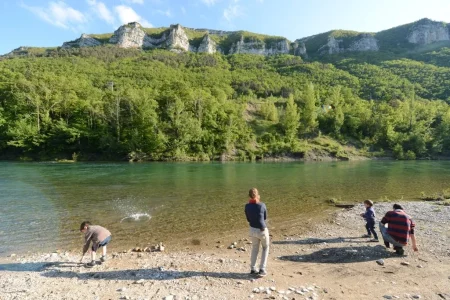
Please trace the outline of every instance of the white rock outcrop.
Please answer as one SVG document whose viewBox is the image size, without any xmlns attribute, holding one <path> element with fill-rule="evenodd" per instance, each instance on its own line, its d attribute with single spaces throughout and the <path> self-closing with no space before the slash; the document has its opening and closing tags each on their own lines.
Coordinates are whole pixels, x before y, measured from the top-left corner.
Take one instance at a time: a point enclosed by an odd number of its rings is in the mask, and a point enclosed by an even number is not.
<svg viewBox="0 0 450 300">
<path fill-rule="evenodd" d="M 259 40 L 253 39 L 248 40 L 250 41 L 245 41 L 243 36 L 241 36 L 240 40 L 233 44 L 228 54 L 239 54 L 237 53 L 246 54 L 268 55 L 281 54 L 288 54 L 290 51 L 290 44 L 286 39 L 275 42 L 268 45 L 264 42 Z"/>
<path fill-rule="evenodd" d="M 306 46 L 304 42 L 295 42 L 294 44 L 293 42 L 294 51 L 294 55 L 296 56 L 300 56 L 304 58 L 307 58 L 308 56 Z"/>
<path fill-rule="evenodd" d="M 82 34 L 79 38 L 73 41 L 63 43 L 62 48 L 85 47 L 91 47 L 100 46 L 102 43 L 96 39 L 86 34 Z"/>
<path fill-rule="evenodd" d="M 408 42 L 414 44 L 425 45 L 441 41 L 450 41 L 450 34 L 448 25 L 444 23 L 440 22 L 435 22 L 429 19 L 425 19 L 420 21 L 412 28 L 410 33 L 407 38 Z"/>
<path fill-rule="evenodd" d="M 331 36 L 330 36 L 327 43 L 319 48 L 318 51 L 321 54 L 332 54 L 341 53 L 345 51 L 343 44 L 343 40 L 341 39 L 335 39 L 335 37 Z"/>
<path fill-rule="evenodd" d="M 186 34 L 186 33 L 181 25 L 178 24 L 176 25 L 171 26 L 169 35 L 166 42 L 167 47 L 171 49 L 180 49 L 185 51 L 189 51 L 190 47 L 189 42 L 189 40 Z"/>
<path fill-rule="evenodd" d="M 208 35 L 210 34 L 206 34 L 203 38 L 203 39 L 199 46 L 197 50 L 197 52 L 202 53 L 206 53 L 213 54 L 217 52 L 217 45 L 215 41 Z"/>
<path fill-rule="evenodd" d="M 358 38 L 358 39 L 351 43 L 351 44 L 348 49 L 348 51 L 379 51 L 379 48 L 378 41 L 373 35 L 369 34 L 361 34 Z"/>
<path fill-rule="evenodd" d="M 115 31 L 113 36 L 110 38 L 109 43 L 115 44 L 122 48 L 142 48 L 144 45 L 144 39 L 146 36 L 146 32 L 142 28 L 140 24 L 136 22 L 134 22 L 121 26 Z"/>
</svg>

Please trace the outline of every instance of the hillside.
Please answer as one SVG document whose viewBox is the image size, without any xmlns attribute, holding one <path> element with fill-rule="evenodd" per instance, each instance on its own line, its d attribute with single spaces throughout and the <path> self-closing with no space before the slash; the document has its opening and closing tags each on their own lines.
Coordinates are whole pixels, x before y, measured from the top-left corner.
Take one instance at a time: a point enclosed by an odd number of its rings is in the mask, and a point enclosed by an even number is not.
<svg viewBox="0 0 450 300">
<path fill-rule="evenodd" d="M 112 35 L 89 35 L 58 48 L 21 48 L 0 60 L 0 158 L 4 159 L 159 160 L 272 159 L 278 157 L 313 159 L 351 159 L 356 156 L 392 156 L 398 159 L 436 158 L 450 155 L 450 49 L 445 34 L 449 25 L 428 20 L 421 21 L 378 33 L 360 33 L 348 31 L 333 31 L 291 43 L 281 38 L 242 32 L 226 32 L 189 29 L 177 25 L 169 28 L 144 29 L 137 23 L 122 26 Z M 368 40 L 367 44 L 376 39 L 379 51 L 352 51 L 356 46 L 364 48 L 361 39 Z M 343 50 L 332 52 L 329 42 L 333 39 Z M 143 46 L 144 41 L 157 45 L 150 50 Z M 305 52 L 300 57 L 298 50 L 303 43 Z M 227 51 L 235 55 L 221 55 Z"/>
</svg>

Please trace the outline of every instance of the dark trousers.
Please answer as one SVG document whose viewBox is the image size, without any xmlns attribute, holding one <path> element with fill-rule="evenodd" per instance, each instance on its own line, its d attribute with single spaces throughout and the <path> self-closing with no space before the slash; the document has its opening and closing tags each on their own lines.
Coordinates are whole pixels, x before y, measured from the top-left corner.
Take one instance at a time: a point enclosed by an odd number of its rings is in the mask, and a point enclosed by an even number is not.
<svg viewBox="0 0 450 300">
<path fill-rule="evenodd" d="M 368 221 L 366 224 L 366 227 L 368 235 L 372 235 L 373 233 L 373 237 L 376 239 L 378 239 L 378 236 L 375 230 L 375 222 Z"/>
</svg>

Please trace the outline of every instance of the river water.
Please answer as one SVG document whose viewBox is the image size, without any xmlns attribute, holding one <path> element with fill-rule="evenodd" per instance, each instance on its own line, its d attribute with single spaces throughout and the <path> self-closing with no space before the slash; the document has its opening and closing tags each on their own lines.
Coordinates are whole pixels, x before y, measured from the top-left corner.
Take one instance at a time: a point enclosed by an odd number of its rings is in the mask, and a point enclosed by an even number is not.
<svg viewBox="0 0 450 300">
<path fill-rule="evenodd" d="M 450 187 L 450 161 L 413 161 L 407 162 L 385 161 L 363 161 L 359 162 L 312 163 L 144 163 L 140 164 L 118 163 L 77 163 L 73 164 L 0 162 L 0 256 L 31 251 L 46 251 L 81 247 L 82 237 L 79 231 L 79 224 L 86 219 L 106 227 L 113 233 L 113 241 L 116 246 L 144 245 L 149 242 L 164 241 L 181 241 L 215 235 L 219 236 L 229 232 L 247 227 L 242 208 L 247 200 L 247 190 L 252 187 L 260 188 L 261 200 L 267 204 L 271 224 L 302 216 L 313 218 L 320 215 L 327 205 L 326 200 L 330 198 L 339 198 L 346 202 L 359 202 L 365 199 L 418 199 L 422 192 L 430 193 L 439 192 Z"/>
</svg>

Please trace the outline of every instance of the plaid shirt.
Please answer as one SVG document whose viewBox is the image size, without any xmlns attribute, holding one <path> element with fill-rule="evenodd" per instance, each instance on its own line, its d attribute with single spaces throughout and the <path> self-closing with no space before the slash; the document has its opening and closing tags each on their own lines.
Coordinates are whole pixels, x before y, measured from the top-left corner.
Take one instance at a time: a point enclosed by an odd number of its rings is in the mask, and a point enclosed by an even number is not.
<svg viewBox="0 0 450 300">
<path fill-rule="evenodd" d="M 388 211 L 381 221 L 382 224 L 388 224 L 388 228 L 387 233 L 391 236 L 398 242 L 401 244 L 406 245 L 409 239 L 410 235 L 414 234 L 415 223 L 413 221 L 410 216 L 409 216 L 402 210 L 397 210 L 393 211 Z"/>
</svg>

